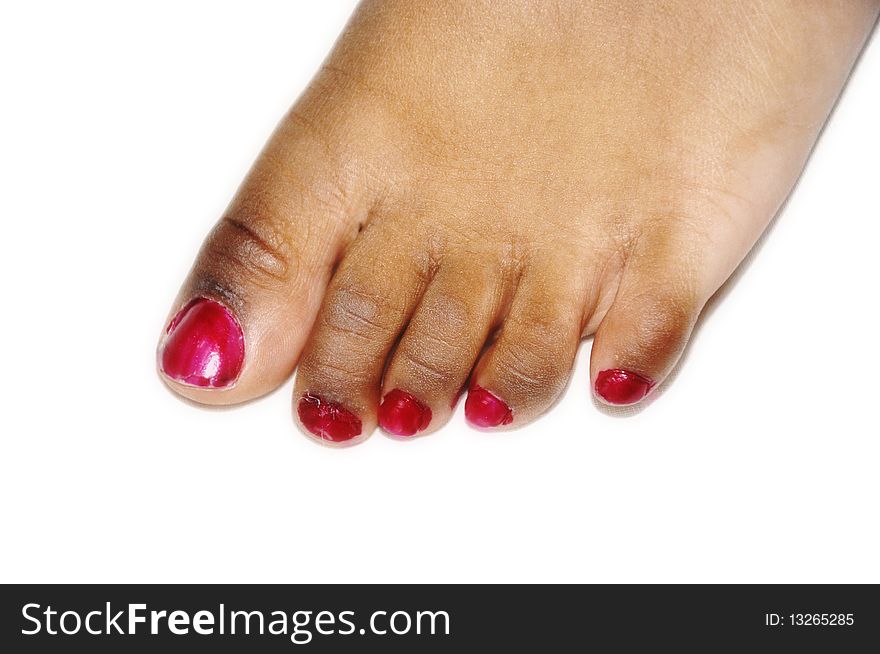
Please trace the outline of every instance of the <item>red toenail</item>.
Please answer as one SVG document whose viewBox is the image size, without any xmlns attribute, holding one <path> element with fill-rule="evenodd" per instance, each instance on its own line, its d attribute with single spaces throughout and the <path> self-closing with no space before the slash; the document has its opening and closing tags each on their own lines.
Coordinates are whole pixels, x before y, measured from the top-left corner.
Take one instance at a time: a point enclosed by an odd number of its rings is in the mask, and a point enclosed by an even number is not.
<svg viewBox="0 0 880 654">
<path fill-rule="evenodd" d="M 411 436 L 425 429 L 431 421 L 432 414 L 431 410 L 420 402 L 411 394 L 400 389 L 393 389 L 383 399 L 378 412 L 379 423 L 384 430 L 394 435 L 401 436 Z"/>
<path fill-rule="evenodd" d="M 360 418 L 337 403 L 331 402 L 311 393 L 305 393 L 299 401 L 297 410 L 299 418 L 308 431 L 321 439 L 333 442 L 342 442 L 350 440 L 361 433 L 362 427 Z"/>
<path fill-rule="evenodd" d="M 484 388 L 478 385 L 473 385 L 469 390 L 465 405 L 465 416 L 468 422 L 477 427 L 488 428 L 510 424 L 513 419 L 512 409 L 502 400 Z"/>
<path fill-rule="evenodd" d="M 624 405 L 633 404 L 643 399 L 654 386 L 654 382 L 648 378 L 628 370 L 620 369 L 603 370 L 598 374 L 595 386 L 596 393 L 608 403 L 616 405 Z"/>
<path fill-rule="evenodd" d="M 164 341 L 160 347 L 160 366 L 165 375 L 176 381 L 195 386 L 211 388 L 227 387 L 236 380 L 241 370 L 244 358 L 244 337 L 241 327 L 230 310 L 216 302 L 201 297 L 190 302 L 176 315 L 167 328 Z"/>
</svg>

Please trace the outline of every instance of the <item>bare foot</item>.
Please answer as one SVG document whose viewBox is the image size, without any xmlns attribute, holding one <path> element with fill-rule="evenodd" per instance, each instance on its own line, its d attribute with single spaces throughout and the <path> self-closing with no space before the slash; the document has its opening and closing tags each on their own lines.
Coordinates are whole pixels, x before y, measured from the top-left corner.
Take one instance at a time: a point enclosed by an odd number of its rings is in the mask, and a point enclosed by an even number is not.
<svg viewBox="0 0 880 654">
<path fill-rule="evenodd" d="M 612 404 L 637 403 L 661 383 L 675 364 L 707 299 L 721 286 L 767 226 L 792 186 L 878 14 L 877 0 L 834 2 L 546 1 L 490 2 L 440 0 L 431 3 L 365 1 L 320 72 L 281 124 L 202 250 L 172 309 L 159 349 L 159 365 L 171 387 L 188 398 L 213 405 L 241 402 L 275 389 L 299 366 L 293 403 L 305 431 L 329 443 L 359 443 L 379 424 L 397 436 L 432 433 L 447 421 L 462 389 L 467 385 L 466 418 L 480 428 L 523 425 L 549 408 L 566 385 L 580 339 L 595 333 L 590 374 L 598 397 Z"/>
</svg>

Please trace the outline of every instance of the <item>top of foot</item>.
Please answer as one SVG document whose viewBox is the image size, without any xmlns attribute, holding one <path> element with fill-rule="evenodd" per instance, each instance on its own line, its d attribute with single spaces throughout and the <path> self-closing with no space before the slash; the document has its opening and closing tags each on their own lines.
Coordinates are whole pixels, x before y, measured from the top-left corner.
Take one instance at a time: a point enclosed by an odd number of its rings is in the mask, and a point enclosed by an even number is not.
<svg viewBox="0 0 880 654">
<path fill-rule="evenodd" d="M 654 391 L 675 365 L 704 304 L 736 267 L 787 196 L 877 15 L 878 3 L 712 2 L 440 2 L 370 1 L 361 6 L 321 71 L 281 124 L 202 250 L 172 309 L 160 344 L 159 365 L 170 386 L 191 399 L 217 405 L 244 401 L 275 389 L 298 367 L 294 398 L 295 416 L 308 433 L 326 444 L 355 444 L 378 426 L 401 438 L 434 432 L 448 420 L 461 392 L 467 393 L 465 417 L 482 430 L 521 426 L 547 410 L 564 390 L 580 339 L 595 333 L 589 373 L 599 401 L 614 404 L 640 403 Z"/>
</svg>

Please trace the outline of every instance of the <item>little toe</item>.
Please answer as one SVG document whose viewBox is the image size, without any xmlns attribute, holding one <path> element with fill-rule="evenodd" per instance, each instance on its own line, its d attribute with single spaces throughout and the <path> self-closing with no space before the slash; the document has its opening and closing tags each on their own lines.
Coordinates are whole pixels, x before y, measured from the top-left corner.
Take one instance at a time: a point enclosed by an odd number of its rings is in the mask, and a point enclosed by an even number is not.
<svg viewBox="0 0 880 654">
<path fill-rule="evenodd" d="M 707 285 L 696 271 L 697 267 L 684 256 L 664 256 L 659 249 L 642 257 L 635 257 L 627 263 L 615 299 L 597 329 L 592 349 L 590 369 L 593 390 L 600 401 L 612 405 L 631 405 L 642 401 L 664 380 L 675 365 L 687 343 L 695 323 L 708 297 L 715 287 Z"/>
</svg>

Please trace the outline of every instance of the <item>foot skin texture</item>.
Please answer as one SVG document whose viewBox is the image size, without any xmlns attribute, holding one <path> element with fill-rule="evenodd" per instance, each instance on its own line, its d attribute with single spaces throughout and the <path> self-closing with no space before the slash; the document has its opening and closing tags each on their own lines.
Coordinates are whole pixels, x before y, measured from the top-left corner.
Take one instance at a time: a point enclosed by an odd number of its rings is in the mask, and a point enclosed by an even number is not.
<svg viewBox="0 0 880 654">
<path fill-rule="evenodd" d="M 173 390 L 194 401 L 222 405 L 247 401 L 277 388 L 297 369 L 292 412 L 306 433 L 330 445 L 351 445 L 368 437 L 378 427 L 404 440 L 434 432 L 447 422 L 463 390 L 466 418 L 474 427 L 491 430 L 522 426 L 546 412 L 566 386 L 580 340 L 593 334 L 590 374 L 595 396 L 608 404 L 633 404 L 650 395 L 674 367 L 707 300 L 730 276 L 787 197 L 878 15 L 878 0 L 726 1 L 558 0 L 412 2 L 387 0 L 363 2 L 317 76 L 276 130 L 227 210 L 207 239 L 168 317 L 157 354 L 161 373 Z"/>
</svg>

